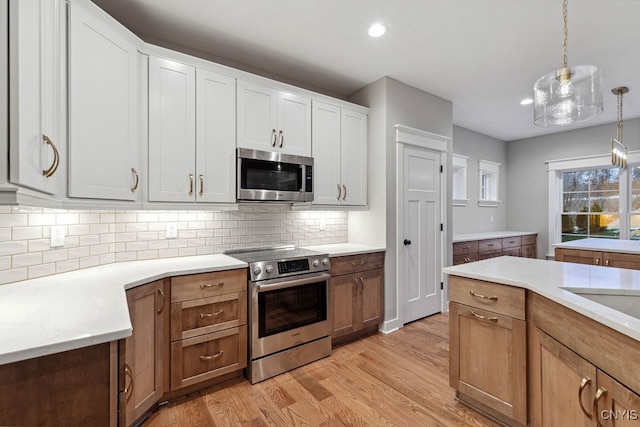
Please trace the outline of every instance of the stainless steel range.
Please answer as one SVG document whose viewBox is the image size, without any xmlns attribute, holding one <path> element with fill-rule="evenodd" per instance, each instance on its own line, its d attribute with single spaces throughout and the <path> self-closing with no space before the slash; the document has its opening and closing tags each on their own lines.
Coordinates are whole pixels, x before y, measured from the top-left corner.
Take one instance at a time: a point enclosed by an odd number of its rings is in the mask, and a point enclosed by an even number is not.
<svg viewBox="0 0 640 427">
<path fill-rule="evenodd" d="M 296 248 L 292 246 L 274 248 L 226 251 L 225 254 L 249 263 L 250 280 L 248 284 L 249 332 L 249 361 L 247 369 L 247 377 L 252 384 L 274 376 L 327 356 L 331 355 L 331 337 L 329 293 L 330 263 L 328 254 Z"/>
</svg>

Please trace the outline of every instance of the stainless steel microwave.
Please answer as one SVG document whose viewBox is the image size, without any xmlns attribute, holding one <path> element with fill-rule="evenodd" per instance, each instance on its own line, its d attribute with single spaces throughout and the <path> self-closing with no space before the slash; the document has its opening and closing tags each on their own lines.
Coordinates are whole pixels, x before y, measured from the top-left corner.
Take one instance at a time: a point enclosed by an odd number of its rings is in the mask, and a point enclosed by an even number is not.
<svg viewBox="0 0 640 427">
<path fill-rule="evenodd" d="M 276 152 L 270 152 L 238 148 L 237 153 L 237 201 L 302 202 L 313 201 L 313 158 L 309 157 L 283 154 Z"/>
</svg>

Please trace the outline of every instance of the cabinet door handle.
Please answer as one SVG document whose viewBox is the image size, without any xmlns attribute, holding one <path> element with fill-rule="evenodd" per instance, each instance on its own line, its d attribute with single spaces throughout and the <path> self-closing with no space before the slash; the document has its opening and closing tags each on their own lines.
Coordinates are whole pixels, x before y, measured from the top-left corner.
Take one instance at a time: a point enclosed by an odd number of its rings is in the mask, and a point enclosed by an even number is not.
<svg viewBox="0 0 640 427">
<path fill-rule="evenodd" d="M 53 142 L 48 136 L 43 134 L 43 141 L 52 147 L 54 154 L 54 158 L 51 166 L 47 169 L 43 171 L 43 176 L 48 178 L 52 176 L 56 171 L 59 165 L 59 153 L 56 146 Z"/>
<path fill-rule="evenodd" d="M 201 319 L 212 317 L 216 317 L 222 314 L 225 311 L 222 309 L 214 313 L 202 313 L 199 315 Z"/>
<path fill-rule="evenodd" d="M 491 300 L 492 301 L 497 301 L 499 297 L 495 296 L 487 296 L 477 293 L 473 291 L 469 291 L 470 295 L 478 298 Z"/>
<path fill-rule="evenodd" d="M 584 407 L 582 403 L 582 397 L 584 390 L 587 385 L 591 383 L 591 379 L 587 376 L 583 377 L 579 388 L 578 393 L 579 404 L 581 409 L 585 416 L 586 416 L 590 419 L 592 419 L 592 414 L 589 414 Z"/>
<path fill-rule="evenodd" d="M 131 192 L 134 193 L 136 192 L 139 185 L 139 175 L 136 169 L 132 167 L 131 171 L 133 174 L 135 178 L 135 183 L 133 187 L 131 188 Z"/>
<path fill-rule="evenodd" d="M 200 189 L 199 194 L 202 198 L 203 195 L 204 189 L 204 177 L 201 173 L 199 176 L 200 185 Z"/>
<path fill-rule="evenodd" d="M 279 133 L 279 140 L 280 140 L 279 144 L 279 148 L 282 148 L 284 144 L 284 135 L 282 130 L 280 130 Z"/>
<path fill-rule="evenodd" d="M 364 289 L 365 283 L 364 284 L 364 280 L 361 276 L 360 278 L 361 286 L 360 290 L 360 294 L 362 294 Z"/>
<path fill-rule="evenodd" d="M 497 322 L 499 318 L 495 317 L 489 317 L 483 316 L 478 314 L 473 311 L 471 311 L 471 315 L 481 320 L 485 320 L 493 322 Z"/>
<path fill-rule="evenodd" d="M 225 351 L 221 350 L 219 352 L 213 355 L 209 356 L 200 356 L 200 360 L 203 361 L 211 361 L 216 359 L 222 356 L 224 352 Z"/>
<path fill-rule="evenodd" d="M 209 288 L 220 287 L 224 285 L 224 282 L 219 282 L 215 284 L 210 283 L 206 284 L 201 284 L 200 287 L 202 289 Z"/>
<path fill-rule="evenodd" d="M 274 147 L 276 146 L 277 140 L 277 134 L 276 129 L 272 129 L 272 139 L 271 146 Z"/>
<path fill-rule="evenodd" d="M 189 174 L 189 179 L 190 183 L 189 190 L 189 195 L 193 195 L 194 177 L 194 175 L 193 174 Z"/>
<path fill-rule="evenodd" d="M 125 387 L 123 391 L 125 394 L 125 400 L 128 402 L 131 397 L 133 393 L 134 382 L 133 375 L 132 371 L 128 364 L 125 362 L 124 370 L 125 378 Z M 130 381 L 129 386 L 126 385 L 126 377 L 129 377 Z"/>
<path fill-rule="evenodd" d="M 337 185 L 338 193 L 337 198 L 338 202 L 340 200 L 342 191 L 341 188 L 341 187 L 338 183 Z"/>
<path fill-rule="evenodd" d="M 163 310 L 165 301 L 165 297 L 164 293 L 162 289 L 158 289 L 157 291 L 162 302 L 157 304 L 159 305 L 158 306 L 157 313 L 161 313 Z"/>
<path fill-rule="evenodd" d="M 605 266 L 610 266 L 610 260 L 611 259 L 607 258 L 605 260 Z"/>
<path fill-rule="evenodd" d="M 343 202 L 346 198 L 347 196 L 347 189 L 346 185 L 343 184 L 344 193 L 342 198 Z"/>
<path fill-rule="evenodd" d="M 353 280 L 354 284 L 354 288 L 353 295 L 358 295 L 359 291 L 358 290 L 359 286 L 357 278 L 354 278 Z"/>
<path fill-rule="evenodd" d="M 596 265 L 600 265 L 600 258 L 598 257 L 596 257 L 594 261 L 595 266 Z"/>
<path fill-rule="evenodd" d="M 603 387 L 599 387 L 594 397 L 593 404 L 593 409 L 592 409 L 596 422 L 596 426 L 598 427 L 602 427 L 604 426 L 600 423 L 600 419 L 598 409 L 598 404 L 600 399 L 604 396 L 606 396 L 607 390 Z"/>
</svg>

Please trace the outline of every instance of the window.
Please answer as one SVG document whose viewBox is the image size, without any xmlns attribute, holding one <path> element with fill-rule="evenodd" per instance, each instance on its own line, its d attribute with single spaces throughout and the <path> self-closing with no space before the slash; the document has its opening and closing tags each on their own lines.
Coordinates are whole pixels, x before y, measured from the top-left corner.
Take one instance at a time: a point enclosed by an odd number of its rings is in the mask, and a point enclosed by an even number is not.
<svg viewBox="0 0 640 427">
<path fill-rule="evenodd" d="M 499 204 L 499 165 L 501 164 L 484 160 L 479 160 L 479 196 L 478 205 L 481 206 L 497 207 Z"/>
<path fill-rule="evenodd" d="M 591 156 L 582 158 L 548 161 L 549 195 L 548 255 L 553 256 L 553 244 L 583 238 L 603 238 L 629 240 L 640 240 L 640 152 L 635 151 L 628 154 L 629 169 L 625 170 L 611 165 L 611 155 Z"/>
<path fill-rule="evenodd" d="M 620 170 L 616 167 L 607 168 L 562 172 L 562 201 L 561 224 L 561 242 L 591 237 L 611 238 L 620 239 Z M 639 183 L 639 197 L 640 195 L 640 181 Z"/>
<path fill-rule="evenodd" d="M 467 196 L 467 161 L 468 157 L 460 155 L 452 154 L 452 204 L 455 206 L 466 206 L 468 201 Z M 640 194 L 640 187 L 639 192 Z"/>
</svg>

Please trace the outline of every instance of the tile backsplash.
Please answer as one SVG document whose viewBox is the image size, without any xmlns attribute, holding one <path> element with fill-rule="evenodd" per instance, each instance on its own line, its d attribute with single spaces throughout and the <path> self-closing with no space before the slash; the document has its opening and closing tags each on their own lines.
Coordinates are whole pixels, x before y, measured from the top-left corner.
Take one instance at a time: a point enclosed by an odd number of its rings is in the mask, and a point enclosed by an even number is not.
<svg viewBox="0 0 640 427">
<path fill-rule="evenodd" d="M 238 211 L 147 211 L 65 210 L 0 206 L 0 284 L 29 279 L 111 263 L 129 261 L 220 253 L 228 249 L 294 244 L 300 246 L 348 242 L 347 212 L 291 211 L 289 205 L 261 205 L 240 205 Z M 65 245 L 58 248 L 50 248 L 51 226 L 63 226 L 65 230 Z M 167 224 L 177 224 L 177 238 L 166 238 Z"/>
</svg>

